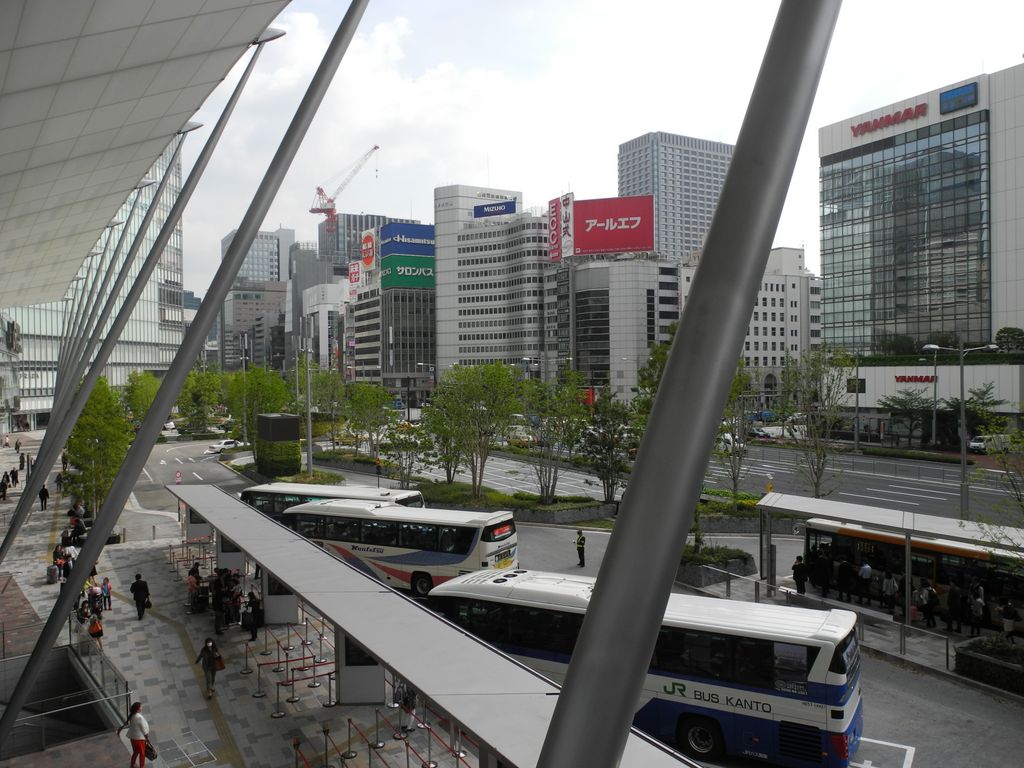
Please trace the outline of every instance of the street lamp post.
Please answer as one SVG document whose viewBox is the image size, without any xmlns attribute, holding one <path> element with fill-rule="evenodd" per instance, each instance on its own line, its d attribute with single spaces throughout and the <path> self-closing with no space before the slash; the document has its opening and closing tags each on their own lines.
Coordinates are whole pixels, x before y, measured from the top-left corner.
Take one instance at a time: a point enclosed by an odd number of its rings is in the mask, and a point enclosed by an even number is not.
<svg viewBox="0 0 1024 768">
<path fill-rule="evenodd" d="M 242 440 L 243 444 L 247 444 L 247 425 L 248 421 L 247 398 L 246 367 L 247 345 L 247 331 L 242 331 L 242 356 L 241 360 L 242 366 L 243 396 L 242 436 Z"/>
<path fill-rule="evenodd" d="M 959 359 L 960 399 L 959 430 L 961 476 L 960 485 L 960 519 L 966 519 L 969 511 L 969 489 L 967 477 L 967 444 L 966 413 L 964 371 L 964 363 L 966 355 L 973 351 L 993 351 L 998 349 L 997 344 L 989 344 L 965 349 L 961 340 L 957 348 L 945 347 L 933 344 L 927 344 L 922 347 L 922 351 L 936 353 L 940 351 L 957 352 Z"/>
<path fill-rule="evenodd" d="M 937 354 L 938 350 L 933 350 L 933 411 L 932 415 L 931 442 L 934 449 L 937 445 Z"/>
<path fill-rule="evenodd" d="M 860 351 L 856 350 L 856 357 L 855 388 L 855 408 L 854 431 L 854 453 L 860 454 L 860 420 L 859 397 L 861 387 L 859 370 L 860 360 Z"/>
</svg>

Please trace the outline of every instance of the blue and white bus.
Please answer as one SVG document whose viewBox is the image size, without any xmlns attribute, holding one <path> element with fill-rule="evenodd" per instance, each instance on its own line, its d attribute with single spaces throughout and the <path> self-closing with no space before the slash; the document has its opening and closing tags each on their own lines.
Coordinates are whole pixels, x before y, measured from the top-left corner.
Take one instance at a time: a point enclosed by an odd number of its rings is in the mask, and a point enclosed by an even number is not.
<svg viewBox="0 0 1024 768">
<path fill-rule="evenodd" d="M 859 648 L 855 632 L 856 614 L 843 610 L 813 610 L 766 604 L 737 603 L 721 599 L 671 594 L 634 723 L 636 727 L 698 759 L 713 760 L 727 754 L 759 759 L 778 766 L 839 768 L 847 766 L 858 748 L 863 728 Z M 445 618 L 558 682 L 562 682 L 596 581 L 590 577 L 512 569 L 468 574 L 436 586 L 429 595 L 430 606 Z"/>
<path fill-rule="evenodd" d="M 272 518 L 278 520 L 287 509 L 298 504 L 328 499 L 341 499 L 370 501 L 380 504 L 396 504 L 408 507 L 421 508 L 426 506 L 421 491 L 354 485 L 303 484 L 282 482 L 276 482 L 247 488 L 240 492 L 241 500 Z"/>
</svg>

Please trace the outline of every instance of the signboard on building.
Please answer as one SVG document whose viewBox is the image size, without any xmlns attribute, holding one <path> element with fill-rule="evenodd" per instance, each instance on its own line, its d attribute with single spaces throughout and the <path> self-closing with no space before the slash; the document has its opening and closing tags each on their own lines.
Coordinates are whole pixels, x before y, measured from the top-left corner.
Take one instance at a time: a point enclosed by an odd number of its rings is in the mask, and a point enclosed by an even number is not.
<svg viewBox="0 0 1024 768">
<path fill-rule="evenodd" d="M 375 270 L 378 250 L 378 242 L 376 234 L 374 230 L 365 230 L 361 236 L 360 255 L 360 260 L 364 271 Z"/>
<path fill-rule="evenodd" d="M 474 218 L 511 214 L 516 212 L 516 200 L 509 200 L 494 203 L 490 203 L 474 206 L 473 213 Z"/>
<path fill-rule="evenodd" d="M 549 261 L 558 263 L 561 259 L 561 200 L 557 197 L 549 201 L 548 212 L 548 236 L 549 240 L 548 251 Z"/>
<path fill-rule="evenodd" d="M 405 254 L 392 254 L 382 257 L 380 273 L 381 289 L 386 290 L 392 288 L 408 288 L 435 289 L 434 258 Z"/>
<path fill-rule="evenodd" d="M 979 93 L 978 82 L 975 81 L 940 93 L 940 114 L 945 114 L 978 105 Z"/>
<path fill-rule="evenodd" d="M 348 268 L 349 290 L 349 298 L 355 298 L 358 292 L 358 287 L 360 280 L 360 261 L 354 261 L 349 263 Z"/>
<path fill-rule="evenodd" d="M 433 225 L 401 223 L 390 223 L 380 227 L 380 236 L 379 253 L 381 258 L 394 254 L 400 254 L 429 257 L 433 257 L 435 252 L 435 233 Z"/>
<path fill-rule="evenodd" d="M 654 247 L 654 212 L 653 195 L 575 201 L 571 217 L 573 233 L 572 254 L 581 255 L 641 251 L 652 251 Z M 563 196 L 563 222 L 565 217 Z"/>
</svg>

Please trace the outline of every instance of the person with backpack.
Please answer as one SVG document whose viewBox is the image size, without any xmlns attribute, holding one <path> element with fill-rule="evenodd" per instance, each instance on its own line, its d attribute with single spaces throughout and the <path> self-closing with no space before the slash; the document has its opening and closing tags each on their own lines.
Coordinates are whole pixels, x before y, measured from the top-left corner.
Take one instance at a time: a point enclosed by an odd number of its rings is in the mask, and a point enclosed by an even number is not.
<svg viewBox="0 0 1024 768">
<path fill-rule="evenodd" d="M 976 576 L 972 581 L 971 585 L 968 591 L 970 614 L 969 612 L 970 632 L 971 637 L 982 635 L 981 628 L 983 620 L 985 606 L 984 589 Z"/>
<path fill-rule="evenodd" d="M 937 625 L 934 614 L 935 610 L 938 606 L 939 602 L 938 596 L 928 579 L 922 579 L 918 593 L 917 603 L 924 616 L 927 628 L 933 628 Z"/>
</svg>

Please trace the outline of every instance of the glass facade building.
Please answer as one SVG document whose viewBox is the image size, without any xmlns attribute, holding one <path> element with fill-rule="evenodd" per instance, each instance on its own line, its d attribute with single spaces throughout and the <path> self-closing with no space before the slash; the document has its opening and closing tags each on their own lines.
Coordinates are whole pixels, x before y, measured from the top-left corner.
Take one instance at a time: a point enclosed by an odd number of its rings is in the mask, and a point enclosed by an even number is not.
<svg viewBox="0 0 1024 768">
<path fill-rule="evenodd" d="M 926 343 L 954 344 L 961 340 L 967 345 L 988 343 L 994 332 L 991 322 L 989 113 L 987 109 L 954 116 L 820 158 L 822 264 L 824 273 L 825 337 L 828 344 L 877 353 L 913 353 Z"/>
<path fill-rule="evenodd" d="M 70 319 L 89 307 L 104 284 L 102 273 L 106 271 L 122 231 L 126 229 L 126 240 L 114 268 L 115 272 L 122 270 L 133 238 L 142 237 L 142 245 L 129 271 L 126 286 L 132 285 L 181 189 L 181 159 L 168 168 L 174 147 L 169 147 L 149 171 L 147 178 L 157 180 L 167 171 L 170 175 L 164 195 L 154 202 L 157 184 L 142 188 L 134 216 L 130 216 L 134 193 L 128 199 L 114 218 L 124 225 L 105 229 L 62 301 L 9 309 L 10 318 L 20 327 L 21 353 L 14 365 L 15 386 L 10 388 L 10 423 L 13 429 L 29 429 L 46 426 L 51 411 L 59 351 Z M 104 375 L 113 387 L 123 386 L 132 370 L 145 370 L 160 375 L 168 369 L 183 339 L 184 321 L 182 290 L 183 257 L 181 223 L 176 227 L 105 368 Z M 147 231 L 138 235 L 141 220 L 149 206 L 156 204 L 157 211 Z M 121 305 L 118 301 L 100 337 L 104 338 Z"/>
</svg>

